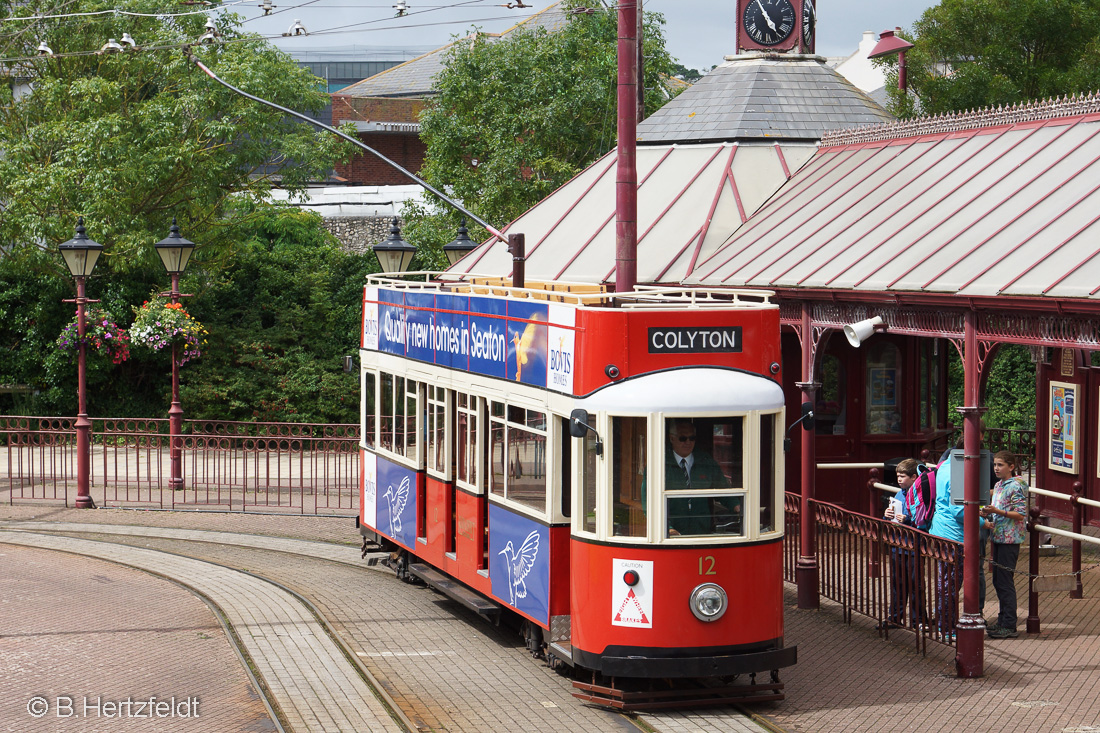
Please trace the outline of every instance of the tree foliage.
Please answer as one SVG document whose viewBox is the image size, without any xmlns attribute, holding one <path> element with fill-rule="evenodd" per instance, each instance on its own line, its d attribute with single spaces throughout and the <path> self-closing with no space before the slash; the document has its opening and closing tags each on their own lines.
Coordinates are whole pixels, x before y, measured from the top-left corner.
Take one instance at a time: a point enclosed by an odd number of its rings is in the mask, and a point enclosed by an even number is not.
<svg viewBox="0 0 1100 733">
<path fill-rule="evenodd" d="M 1100 0 L 943 0 L 940 4 L 927 9 L 910 32 L 901 34 L 915 46 L 907 52 L 909 96 L 897 91 L 896 56 L 883 62 L 894 68 L 887 84 L 891 111 L 900 117 L 941 113 L 1007 104 L 1100 88 Z"/>
<path fill-rule="evenodd" d="M 566 182 L 616 144 L 616 69 L 617 13 L 613 10 L 599 10 L 592 14 L 568 15 L 569 21 L 559 30 L 519 28 L 499 40 L 477 34 L 456 40 L 448 52 L 445 67 L 436 78 L 437 93 L 421 115 L 421 136 L 427 147 L 422 175 L 496 227 L 505 225 Z M 443 262 L 438 249 L 454 237 L 459 215 L 433 203 L 407 206 L 403 213 L 408 225 L 405 238 L 421 247 L 420 266 L 437 266 Z M 671 98 L 665 79 L 675 70 L 664 44 L 662 16 L 646 12 L 644 28 L 646 111 L 649 115 Z M 566 12 L 579 5 L 573 0 L 562 3 Z M 484 230 L 471 228 L 471 236 L 477 240 Z"/>
<path fill-rule="evenodd" d="M 1007 344 L 999 347 L 994 354 L 981 403 L 988 409 L 983 418 L 989 428 L 1024 430 L 1034 430 L 1036 425 L 1036 367 L 1026 346 Z M 961 426 L 961 418 L 956 408 L 964 404 L 964 364 L 953 349 L 954 358 L 949 360 L 949 378 L 948 420 Z"/>
<path fill-rule="evenodd" d="M 249 209 L 228 205 L 234 197 L 261 198 L 277 176 L 282 186 L 301 191 L 307 182 L 326 175 L 346 145 L 221 87 L 194 66 L 178 46 L 196 40 L 204 31 L 205 14 L 139 17 L 110 14 L 5 22 L 0 47 L 8 61 L 4 66 L 13 83 L 0 88 L 0 257 L 44 246 L 51 251 L 72 235 L 77 215 L 84 215 L 89 235 L 107 248 L 99 266 L 121 272 L 157 265 L 151 244 L 166 235 L 172 216 L 178 217 L 185 236 L 199 243 L 195 260 L 210 262 L 232 250 Z M 231 83 L 293 109 L 320 110 L 326 102 L 317 80 L 261 38 L 240 33 L 238 16 L 224 15 L 215 18 L 226 43 L 192 48 L 207 66 Z M 190 7 L 163 0 L 119 0 L 110 7 L 141 13 L 178 13 Z M 8 17 L 53 14 L 58 4 L 45 0 L 21 0 L 8 8 Z M 139 50 L 99 55 L 91 53 L 127 32 L 142 46 Z M 104 10 L 99 0 L 74 0 L 63 5 L 65 13 Z M 46 42 L 57 57 L 35 57 L 38 42 Z M 44 264 L 58 271 L 62 260 L 56 257 Z"/>
<path fill-rule="evenodd" d="M 320 225 L 319 215 L 285 208 L 262 207 L 239 215 L 250 224 L 241 228 L 237 255 L 220 270 L 188 268 L 180 281 L 186 307 L 210 332 L 202 356 L 181 368 L 181 396 L 186 418 L 357 423 L 358 419 L 358 376 L 342 372 L 341 356 L 354 354 L 358 346 L 363 279 L 377 268 L 372 255 L 344 253 Z M 56 255 L 40 252 L 23 259 L 0 258 L 0 384 L 26 385 L 34 393 L 15 397 L 0 393 L 0 414 L 74 415 L 76 411 L 76 367 L 72 357 L 58 349 L 55 339 L 72 317 L 74 305 L 61 302 L 67 293 L 67 282 L 28 265 L 33 256 L 42 259 Z M 170 351 L 133 348 L 128 361 L 114 365 L 109 358 L 88 358 L 88 413 L 94 417 L 164 417 L 170 404 Z M 88 293 L 119 325 L 130 326 L 134 316 L 132 307 L 163 292 L 166 278 L 161 267 L 159 281 L 115 273 L 94 274 L 88 283 Z"/>
</svg>

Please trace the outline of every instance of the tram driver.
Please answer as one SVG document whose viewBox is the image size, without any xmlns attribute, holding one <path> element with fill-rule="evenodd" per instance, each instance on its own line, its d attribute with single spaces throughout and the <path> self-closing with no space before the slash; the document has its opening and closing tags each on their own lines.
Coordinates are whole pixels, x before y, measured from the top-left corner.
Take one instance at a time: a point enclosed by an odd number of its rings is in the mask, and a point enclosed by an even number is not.
<svg viewBox="0 0 1100 733">
<path fill-rule="evenodd" d="M 665 452 L 665 491 L 722 489 L 731 487 L 729 481 L 718 463 L 709 453 L 696 447 L 698 437 L 695 423 L 686 419 L 675 419 L 668 422 L 668 438 L 672 449 Z M 727 507 L 714 498 L 703 496 L 667 497 L 668 536 L 726 534 L 741 534 L 741 501 L 739 497 L 723 496 L 723 500 L 731 502 L 733 507 Z"/>
</svg>

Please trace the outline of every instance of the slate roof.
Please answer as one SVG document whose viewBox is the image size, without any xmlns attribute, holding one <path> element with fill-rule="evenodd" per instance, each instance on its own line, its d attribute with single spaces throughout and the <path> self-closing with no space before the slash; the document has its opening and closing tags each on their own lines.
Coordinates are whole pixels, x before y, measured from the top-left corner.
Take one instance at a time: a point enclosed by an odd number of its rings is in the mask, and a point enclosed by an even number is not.
<svg viewBox="0 0 1100 733">
<path fill-rule="evenodd" d="M 889 122 L 894 118 L 877 103 L 825 64 L 825 58 L 816 56 L 789 56 L 777 58 L 760 55 L 745 55 L 730 58 L 637 126 L 639 143 L 734 141 L 770 139 L 817 141 L 825 130 Z"/>
<path fill-rule="evenodd" d="M 975 113 L 911 120 L 882 127 L 827 134 L 815 156 L 686 280 L 693 284 L 863 292 L 948 294 L 966 297 L 1016 296 L 1100 300 L 1100 104 L 1100 94 Z"/>
<path fill-rule="evenodd" d="M 434 79 L 445 66 L 446 52 L 455 44 L 451 43 L 400 64 L 340 90 L 339 94 L 352 97 L 418 97 L 429 96 L 435 93 Z M 559 29 L 569 22 L 569 17 L 563 11 L 558 1 L 499 34 L 480 33 L 477 40 L 493 42 L 521 28 L 531 30 L 544 27 L 549 33 Z M 469 42 L 465 39 L 457 42 Z"/>
</svg>

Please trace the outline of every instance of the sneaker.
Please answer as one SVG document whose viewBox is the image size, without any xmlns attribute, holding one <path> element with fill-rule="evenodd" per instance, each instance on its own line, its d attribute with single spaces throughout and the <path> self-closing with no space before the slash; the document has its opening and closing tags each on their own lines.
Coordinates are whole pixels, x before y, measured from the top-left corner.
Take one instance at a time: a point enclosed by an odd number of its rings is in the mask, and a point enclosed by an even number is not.
<svg viewBox="0 0 1100 733">
<path fill-rule="evenodd" d="M 955 632 L 947 632 L 942 635 L 942 640 L 946 643 L 955 643 L 956 637 Z"/>
<path fill-rule="evenodd" d="M 1001 627 L 995 623 L 987 623 L 986 628 L 987 635 L 992 636 L 993 634 L 1001 629 Z"/>
<path fill-rule="evenodd" d="M 883 631 L 881 630 L 896 629 L 901 628 L 898 624 L 890 621 L 884 621 L 876 625 L 876 630 Z"/>
<path fill-rule="evenodd" d="M 1018 634 L 1017 630 L 1003 627 L 999 627 L 989 631 L 987 633 L 990 638 L 1000 639 L 1011 638 L 1017 638 Z"/>
</svg>

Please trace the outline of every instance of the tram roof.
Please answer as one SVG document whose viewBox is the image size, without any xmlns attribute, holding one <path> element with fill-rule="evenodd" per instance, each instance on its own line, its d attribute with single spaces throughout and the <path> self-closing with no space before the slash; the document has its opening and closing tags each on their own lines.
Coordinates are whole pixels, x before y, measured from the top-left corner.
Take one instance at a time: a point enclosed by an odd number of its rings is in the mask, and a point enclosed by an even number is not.
<svg viewBox="0 0 1100 733">
<path fill-rule="evenodd" d="M 734 370 L 708 367 L 686 367 L 647 374 L 610 384 L 576 402 L 577 407 L 594 411 L 604 411 L 620 413 L 651 412 L 666 412 L 676 414 L 705 414 L 733 410 L 773 410 L 784 406 L 784 394 L 779 384 L 762 376 Z"/>
<path fill-rule="evenodd" d="M 1016 296 L 1100 299 L 1100 283 L 1096 276 L 1100 256 L 1100 94 L 972 113 L 921 119 L 826 135 L 818 152 L 790 181 L 685 280 L 698 285 L 930 293 L 970 296 Z"/>
</svg>

